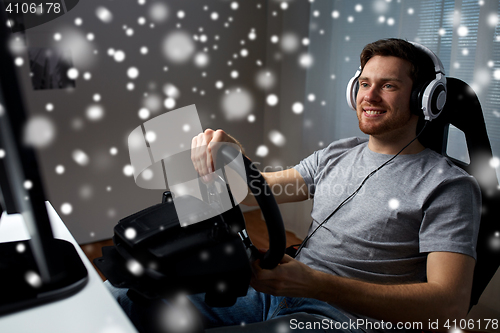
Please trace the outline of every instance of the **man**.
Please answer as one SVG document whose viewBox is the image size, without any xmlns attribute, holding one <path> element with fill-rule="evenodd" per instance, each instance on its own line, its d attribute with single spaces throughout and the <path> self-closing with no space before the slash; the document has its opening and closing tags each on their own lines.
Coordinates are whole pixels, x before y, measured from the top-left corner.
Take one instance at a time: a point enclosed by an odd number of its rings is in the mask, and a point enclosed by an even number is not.
<svg viewBox="0 0 500 333">
<path fill-rule="evenodd" d="M 288 328 L 310 328 L 309 332 L 321 332 L 326 328 L 349 332 L 396 330 L 401 332 L 406 328 L 429 329 L 429 323 L 438 321 L 441 328 L 447 319 L 464 319 L 468 310 L 475 259 L 475 246 L 479 225 L 480 191 L 473 178 L 415 140 L 419 116 L 410 111 L 411 90 L 434 74 L 433 67 L 421 59 L 428 58 L 407 41 L 390 38 L 367 45 L 361 55 L 361 71 L 356 106 L 360 129 L 370 136 L 368 140 L 357 138 L 340 140 L 306 158 L 293 168 L 284 171 L 262 174 L 270 186 L 287 186 L 288 191 L 277 191 L 277 203 L 298 201 L 314 197 L 310 238 L 295 259 L 285 255 L 280 265 L 271 270 L 260 269 L 257 261 L 248 295 L 239 299 L 233 308 L 210 309 L 197 296 L 191 298 L 205 318 L 207 327 L 235 325 L 245 322 L 247 331 L 268 331 L 274 322 L 286 322 Z M 208 182 L 213 168 L 210 146 L 212 142 L 238 142 L 223 131 L 206 130 L 192 140 L 192 159 L 199 174 Z M 411 142 L 399 155 L 368 179 L 361 190 L 323 224 L 319 226 L 339 204 L 357 189 L 367 175 L 396 154 Z M 318 320 L 327 319 L 338 324 L 327 326 L 299 325 L 303 312 Z M 253 205 L 256 200 L 249 196 L 243 203 Z M 361 325 L 341 325 L 355 322 Z"/>
</svg>

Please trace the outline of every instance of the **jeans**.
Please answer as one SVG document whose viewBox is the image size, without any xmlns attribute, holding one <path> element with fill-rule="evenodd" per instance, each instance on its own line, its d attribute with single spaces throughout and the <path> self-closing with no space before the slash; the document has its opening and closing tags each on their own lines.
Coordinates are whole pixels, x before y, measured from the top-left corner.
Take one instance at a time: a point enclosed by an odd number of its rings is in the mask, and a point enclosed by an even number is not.
<svg viewBox="0 0 500 333">
<path fill-rule="evenodd" d="M 181 332 L 190 333 L 206 331 L 208 333 L 225 333 L 240 332 L 244 333 L 271 332 L 283 333 L 300 332 L 316 333 L 323 332 L 342 332 L 363 333 L 363 331 L 354 327 L 348 317 L 332 306 L 325 302 L 308 298 L 278 297 L 258 292 L 250 287 L 246 296 L 238 298 L 236 303 L 231 307 L 210 307 L 204 301 L 204 294 L 190 295 L 176 299 L 147 303 L 133 302 L 127 295 L 127 289 L 117 288 L 106 280 L 105 284 L 140 332 Z"/>
</svg>

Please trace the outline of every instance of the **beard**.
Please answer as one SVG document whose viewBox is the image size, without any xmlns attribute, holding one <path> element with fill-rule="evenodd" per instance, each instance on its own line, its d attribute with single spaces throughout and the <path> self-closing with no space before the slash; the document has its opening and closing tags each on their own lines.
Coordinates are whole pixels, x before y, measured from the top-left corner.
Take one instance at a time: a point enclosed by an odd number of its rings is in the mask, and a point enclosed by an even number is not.
<svg viewBox="0 0 500 333">
<path fill-rule="evenodd" d="M 400 112 L 395 113 L 392 109 L 384 114 L 383 119 L 369 119 L 363 116 L 363 111 L 360 113 L 358 113 L 358 117 L 359 127 L 362 132 L 368 135 L 378 135 L 387 134 L 396 130 L 404 128 L 408 125 L 412 116 L 410 111 L 408 115 Z"/>
</svg>

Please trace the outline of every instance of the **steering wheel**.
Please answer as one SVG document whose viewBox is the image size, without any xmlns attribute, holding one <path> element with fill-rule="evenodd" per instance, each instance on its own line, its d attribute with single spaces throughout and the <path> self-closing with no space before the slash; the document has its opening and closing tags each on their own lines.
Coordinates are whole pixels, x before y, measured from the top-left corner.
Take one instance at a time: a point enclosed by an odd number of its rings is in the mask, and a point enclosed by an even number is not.
<svg viewBox="0 0 500 333">
<path fill-rule="evenodd" d="M 279 264 L 285 253 L 286 243 L 286 236 L 282 217 L 276 201 L 269 186 L 255 164 L 242 154 L 242 159 L 238 158 L 241 153 L 233 147 L 229 145 L 221 145 L 217 152 L 215 163 L 216 170 L 221 170 L 225 179 L 227 179 L 224 168 L 227 164 L 231 163 L 236 166 L 234 169 L 247 184 L 254 195 L 259 205 L 265 220 L 269 236 L 269 250 L 261 257 L 260 266 L 265 269 L 271 269 L 275 267 Z M 231 198 L 232 196 L 229 186 L 226 181 L 226 183 Z"/>
</svg>

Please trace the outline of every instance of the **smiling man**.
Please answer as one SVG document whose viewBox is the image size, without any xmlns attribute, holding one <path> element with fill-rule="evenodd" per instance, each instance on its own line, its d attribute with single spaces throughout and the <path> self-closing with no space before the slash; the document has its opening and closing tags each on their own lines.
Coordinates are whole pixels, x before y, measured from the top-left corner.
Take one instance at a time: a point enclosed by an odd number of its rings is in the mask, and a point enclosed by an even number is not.
<svg viewBox="0 0 500 333">
<path fill-rule="evenodd" d="M 307 157 L 292 169 L 262 174 L 271 187 L 287 187 L 287 191 L 274 191 L 278 203 L 298 201 L 313 198 L 312 223 L 307 238 L 295 259 L 286 254 L 279 266 L 271 270 L 262 269 L 255 263 L 251 286 L 246 297 L 240 298 L 232 308 L 211 308 L 203 302 L 203 295 L 189 297 L 201 313 L 206 327 L 221 332 L 266 332 L 280 330 L 278 325 L 309 332 L 365 332 L 406 331 L 428 329 L 431 322 L 442 326 L 447 320 L 465 318 L 468 309 L 476 254 L 475 250 L 480 217 L 480 194 L 478 185 L 473 178 L 438 154 L 424 147 L 416 137 L 417 123 L 422 115 L 419 92 L 421 87 L 436 76 L 432 58 L 414 45 L 401 39 L 385 39 L 367 45 L 361 54 L 361 72 L 356 79 L 359 85 L 354 103 L 360 128 L 370 139 L 350 138 L 337 141 Z M 192 144 L 192 160 L 199 174 L 206 177 L 215 169 L 209 147 L 212 142 L 238 142 L 222 130 L 207 130 L 194 138 Z M 131 303 L 123 293 L 114 290 L 123 306 L 133 318 Z M 243 203 L 254 205 L 256 200 L 249 195 Z"/>
</svg>

